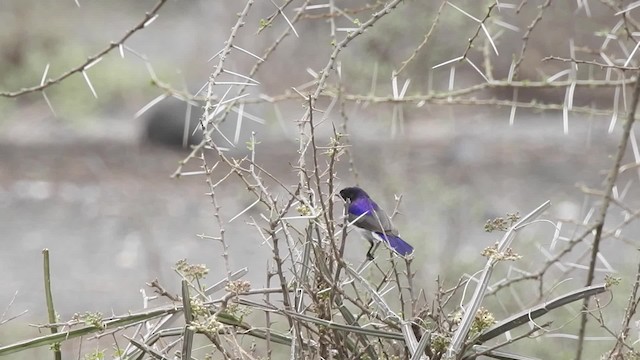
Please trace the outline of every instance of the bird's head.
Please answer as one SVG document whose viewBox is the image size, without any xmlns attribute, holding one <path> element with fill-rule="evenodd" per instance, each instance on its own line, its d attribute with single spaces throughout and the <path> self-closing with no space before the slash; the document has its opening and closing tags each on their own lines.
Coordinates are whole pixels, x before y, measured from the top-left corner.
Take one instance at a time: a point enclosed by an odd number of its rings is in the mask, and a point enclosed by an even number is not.
<svg viewBox="0 0 640 360">
<path fill-rule="evenodd" d="M 361 188 L 355 187 L 348 187 L 343 189 L 339 192 L 341 199 L 342 197 L 345 201 L 349 201 L 352 202 L 357 199 L 362 197 L 369 198 L 368 194 L 363 190 Z"/>
</svg>

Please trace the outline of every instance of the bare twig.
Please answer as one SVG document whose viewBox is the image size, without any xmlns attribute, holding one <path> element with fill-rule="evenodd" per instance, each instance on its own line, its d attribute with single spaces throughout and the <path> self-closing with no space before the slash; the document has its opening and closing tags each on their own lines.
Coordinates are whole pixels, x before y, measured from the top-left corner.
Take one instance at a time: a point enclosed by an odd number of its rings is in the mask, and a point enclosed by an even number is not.
<svg viewBox="0 0 640 360">
<path fill-rule="evenodd" d="M 620 171 L 620 166 L 626 150 L 640 97 L 640 80 L 635 84 L 632 96 L 632 102 L 627 117 L 623 126 L 623 130 L 618 145 L 617 152 L 615 156 L 606 180 L 604 195 L 598 216 L 595 222 L 595 232 L 587 277 L 586 286 L 590 286 L 594 279 L 594 274 L 602 237 L 603 228 L 611 201 L 613 189 Z M 577 346 L 576 359 L 581 359 L 586 326 L 588 317 L 586 313 L 589 304 L 589 300 L 585 299 L 583 305 L 583 311 L 579 332 L 579 337 Z"/>
</svg>

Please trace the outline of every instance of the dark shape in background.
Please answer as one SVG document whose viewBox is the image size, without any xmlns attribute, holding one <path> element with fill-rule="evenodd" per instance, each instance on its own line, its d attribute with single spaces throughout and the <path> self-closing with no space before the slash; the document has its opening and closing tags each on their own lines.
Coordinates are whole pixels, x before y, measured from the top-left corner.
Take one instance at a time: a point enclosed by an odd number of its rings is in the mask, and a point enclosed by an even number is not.
<svg viewBox="0 0 640 360">
<path fill-rule="evenodd" d="M 152 144 L 179 148 L 200 143 L 203 137 L 201 128 L 199 124 L 200 115 L 202 111 L 201 107 L 191 105 L 190 111 L 187 110 L 188 104 L 175 98 L 167 98 L 154 106 L 143 115 L 145 124 L 144 129 L 144 139 Z M 186 135 L 185 133 L 185 127 L 189 126 Z M 190 115 L 187 122 L 187 114 Z"/>
</svg>

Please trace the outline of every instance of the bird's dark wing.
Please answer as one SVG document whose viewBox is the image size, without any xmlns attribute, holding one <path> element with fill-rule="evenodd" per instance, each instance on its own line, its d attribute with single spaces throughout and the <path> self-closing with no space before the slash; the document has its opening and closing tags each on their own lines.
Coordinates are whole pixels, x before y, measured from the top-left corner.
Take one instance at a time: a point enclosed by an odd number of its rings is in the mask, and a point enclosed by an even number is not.
<svg viewBox="0 0 640 360">
<path fill-rule="evenodd" d="M 379 208 L 375 210 L 372 209 L 365 214 L 359 217 L 359 216 L 349 213 L 349 222 L 353 221 L 357 219 L 354 224 L 356 226 L 370 231 L 377 232 L 394 235 L 398 235 L 398 231 L 393 225 L 389 217 L 383 209 Z"/>
</svg>

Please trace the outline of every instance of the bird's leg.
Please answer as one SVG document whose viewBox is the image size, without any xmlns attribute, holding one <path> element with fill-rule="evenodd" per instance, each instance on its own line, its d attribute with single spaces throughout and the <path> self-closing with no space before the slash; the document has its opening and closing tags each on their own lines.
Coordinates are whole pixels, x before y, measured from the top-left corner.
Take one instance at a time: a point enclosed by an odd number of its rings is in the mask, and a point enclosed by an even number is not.
<svg viewBox="0 0 640 360">
<path fill-rule="evenodd" d="M 377 249 L 378 245 L 379 247 L 380 242 L 375 242 L 371 241 L 370 243 L 371 245 L 367 253 L 367 259 L 371 261 L 374 259 L 374 254 Z"/>
<path fill-rule="evenodd" d="M 371 261 L 374 260 L 373 249 L 374 251 L 374 244 L 373 242 L 369 243 L 371 244 L 366 255 L 367 260 Z"/>
</svg>

